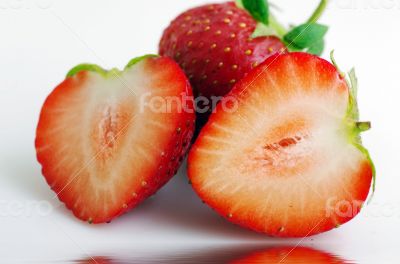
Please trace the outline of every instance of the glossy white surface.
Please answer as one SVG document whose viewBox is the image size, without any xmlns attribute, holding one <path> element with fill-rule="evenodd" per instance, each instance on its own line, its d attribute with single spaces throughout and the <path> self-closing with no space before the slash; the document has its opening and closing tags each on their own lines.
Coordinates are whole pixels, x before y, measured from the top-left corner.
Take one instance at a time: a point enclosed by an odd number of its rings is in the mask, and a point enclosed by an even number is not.
<svg viewBox="0 0 400 264">
<path fill-rule="evenodd" d="M 0 246 L 0 262 L 24 261 L 53 262 L 86 259 L 92 256 L 108 256 L 133 262 L 148 257 L 158 258 L 167 262 L 175 253 L 187 262 L 193 252 L 192 264 L 200 256 L 213 256 L 209 249 L 217 250 L 232 245 L 257 244 L 257 248 L 284 245 L 312 246 L 357 263 L 399 263 L 400 221 L 399 168 L 400 160 L 399 122 L 400 104 L 400 53 L 399 49 L 400 1 L 347 1 L 333 0 L 322 22 L 331 26 L 328 37 L 327 50 L 335 49 L 338 62 L 344 70 L 356 66 L 360 83 L 359 102 L 363 119 L 372 121 L 373 129 L 363 135 L 364 143 L 371 152 L 377 168 L 377 189 L 374 200 L 356 219 L 336 230 L 317 236 L 301 240 L 272 239 L 234 226 L 224 221 L 200 202 L 187 183 L 184 169 L 159 193 L 135 210 L 108 225 L 90 226 L 75 219 L 54 196 L 41 176 L 40 167 L 36 161 L 33 141 L 40 108 L 46 96 L 62 80 L 69 69 L 82 61 L 96 63 L 108 68 L 123 67 L 131 58 L 148 53 L 155 53 L 162 31 L 173 17 L 186 8 L 210 1 L 202 0 L 109 1 L 47 0 L 0 1 Z M 285 12 L 286 22 L 299 22 L 310 13 L 317 1 L 296 1 L 282 0 L 277 2 Z"/>
</svg>

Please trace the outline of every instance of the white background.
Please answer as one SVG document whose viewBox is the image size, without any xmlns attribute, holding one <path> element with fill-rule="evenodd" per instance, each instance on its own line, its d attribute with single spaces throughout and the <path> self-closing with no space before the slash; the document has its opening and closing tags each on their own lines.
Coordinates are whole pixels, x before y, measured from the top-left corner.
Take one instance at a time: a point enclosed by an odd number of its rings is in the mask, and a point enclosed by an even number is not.
<svg viewBox="0 0 400 264">
<path fill-rule="evenodd" d="M 374 128 L 363 135 L 364 142 L 377 166 L 377 190 L 373 201 L 356 219 L 336 230 L 317 236 L 301 240 L 278 240 L 244 230 L 227 223 L 199 202 L 186 181 L 184 169 L 163 189 L 154 197 L 135 210 L 108 225 L 90 226 L 75 219 L 54 196 L 41 175 L 40 167 L 35 158 L 34 142 L 35 130 L 41 105 L 46 97 L 57 84 L 61 82 L 69 69 L 81 62 L 92 62 L 108 68 L 124 66 L 131 58 L 148 53 L 155 53 L 162 31 L 175 16 L 185 9 L 208 1 L 205 0 L 155 0 L 151 1 L 113 0 L 106 1 L 84 0 L 0 0 L 0 262 L 23 261 L 61 261 L 85 259 L 91 256 L 112 256 L 133 260 L 139 257 L 181 254 L 194 251 L 199 255 L 209 254 L 202 247 L 218 248 L 232 244 L 257 244 L 267 247 L 273 245 L 305 245 L 324 250 L 359 263 L 399 263 L 400 223 L 399 167 L 400 93 L 400 0 L 333 0 L 322 22 L 331 26 L 327 39 L 327 52 L 335 48 L 336 58 L 342 69 L 356 68 L 360 82 L 359 102 L 363 120 L 371 120 Z M 275 0 L 284 12 L 277 14 L 286 23 L 299 23 L 309 15 L 318 0 Z"/>
</svg>

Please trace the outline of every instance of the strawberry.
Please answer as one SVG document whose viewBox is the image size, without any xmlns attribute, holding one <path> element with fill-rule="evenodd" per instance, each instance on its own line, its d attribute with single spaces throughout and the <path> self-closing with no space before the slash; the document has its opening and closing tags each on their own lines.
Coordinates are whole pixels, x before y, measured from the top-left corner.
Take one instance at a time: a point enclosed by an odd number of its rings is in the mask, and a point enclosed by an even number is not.
<svg viewBox="0 0 400 264">
<path fill-rule="evenodd" d="M 95 65 L 79 65 L 69 72 L 66 79 L 51 93 L 44 103 L 37 128 L 36 145 L 37 157 L 42 166 L 42 172 L 48 183 L 60 199 L 79 219 L 93 223 L 102 223 L 107 222 L 135 207 L 142 201 L 153 194 L 167 182 L 176 172 L 184 157 L 193 133 L 195 119 L 192 99 L 178 102 L 186 105 L 188 111 L 183 111 L 171 104 L 170 111 L 162 111 L 150 100 L 157 99 L 157 103 L 166 98 L 180 98 L 184 95 L 191 99 L 192 92 L 190 85 L 184 74 L 176 63 L 168 58 L 145 56 L 131 61 L 123 72 L 116 69 L 107 71 Z"/>
<path fill-rule="evenodd" d="M 321 53 L 323 48 L 322 38 L 326 32 L 326 27 L 315 23 L 325 7 L 326 0 L 322 1 L 319 7 L 307 23 L 295 28 L 289 32 L 283 27 L 277 23 L 275 18 L 269 14 L 268 2 L 264 0 L 243 0 L 242 4 L 246 9 L 241 8 L 233 2 L 229 2 L 218 4 L 210 4 L 191 9 L 178 16 L 165 31 L 160 42 L 159 49 L 160 54 L 174 59 L 178 62 L 189 78 L 194 89 L 196 96 L 203 96 L 209 100 L 213 97 L 224 96 L 230 91 L 235 83 L 241 79 L 252 69 L 269 57 L 277 53 L 283 53 L 288 50 L 299 50 L 307 48 L 311 52 Z M 204 113 L 204 108 L 210 111 L 210 106 L 206 101 L 205 105 L 198 105 Z"/>
<path fill-rule="evenodd" d="M 277 263 L 298 264 L 302 263 L 313 264 L 325 264 L 330 263 L 343 264 L 350 263 L 334 255 L 326 252 L 316 250 L 311 248 L 294 246 L 284 246 L 282 247 L 271 248 L 266 250 L 261 250 L 251 254 L 245 257 L 231 262 L 231 264 L 237 264 L 260 263 Z"/>
<path fill-rule="evenodd" d="M 188 158 L 188 174 L 194 189 L 205 202 L 230 221 L 245 227 L 274 236 L 285 237 L 303 237 L 327 231 L 351 220 L 360 210 L 368 195 L 374 173 L 374 167 L 367 151 L 361 144 L 360 133 L 369 129 L 371 124 L 359 121 L 358 112 L 355 97 L 356 83 L 353 72 L 351 76 L 351 87 L 334 65 L 314 55 L 295 52 L 271 57 L 245 77 L 235 87 L 219 104 L 193 146 Z"/>
<path fill-rule="evenodd" d="M 248 12 L 239 8 L 232 2 L 207 5 L 192 9 L 178 16 L 165 31 L 160 46 L 160 54 L 174 58 L 182 67 L 198 92 L 207 97 L 214 95 L 225 95 L 231 89 L 235 82 L 241 79 L 248 71 L 271 55 L 282 50 L 287 50 L 279 38 L 274 36 L 251 38 L 257 24 Z"/>
</svg>

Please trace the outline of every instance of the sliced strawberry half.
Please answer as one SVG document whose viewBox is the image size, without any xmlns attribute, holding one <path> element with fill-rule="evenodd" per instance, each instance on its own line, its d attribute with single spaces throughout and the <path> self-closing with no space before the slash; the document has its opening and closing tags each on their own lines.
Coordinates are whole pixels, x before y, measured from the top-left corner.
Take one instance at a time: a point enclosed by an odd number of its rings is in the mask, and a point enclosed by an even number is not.
<svg viewBox="0 0 400 264">
<path fill-rule="evenodd" d="M 188 173 L 194 188 L 205 202 L 230 221 L 238 224 L 273 236 L 294 237 L 308 236 L 332 229 L 352 219 L 359 211 L 369 192 L 374 169 L 367 151 L 361 146 L 360 133 L 368 128 L 368 123 L 359 122 L 355 97 L 345 80 L 334 65 L 313 55 L 302 53 L 291 53 L 271 57 L 242 80 L 217 107 L 192 149 L 189 156 Z"/>
<path fill-rule="evenodd" d="M 37 130 L 36 147 L 38 160 L 42 165 L 42 171 L 48 183 L 57 195 L 78 218 L 91 223 L 102 223 L 107 222 L 136 206 L 147 197 L 153 194 L 175 174 L 186 152 L 193 134 L 195 116 L 193 109 L 192 92 L 188 81 L 176 63 L 167 58 L 145 56 L 131 61 L 124 71 L 113 70 L 107 71 L 95 65 L 80 65 L 70 71 L 66 80 L 51 93 L 43 105 Z M 168 107 L 161 107 L 164 102 Z"/>
</svg>

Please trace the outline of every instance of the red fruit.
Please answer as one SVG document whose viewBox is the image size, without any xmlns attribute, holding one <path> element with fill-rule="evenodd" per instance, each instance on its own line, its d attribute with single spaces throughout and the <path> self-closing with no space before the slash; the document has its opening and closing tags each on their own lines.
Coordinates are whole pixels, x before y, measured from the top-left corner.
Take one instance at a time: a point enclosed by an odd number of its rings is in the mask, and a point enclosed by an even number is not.
<svg viewBox="0 0 400 264">
<path fill-rule="evenodd" d="M 37 128 L 36 147 L 38 160 L 42 165 L 42 171 L 48 183 L 62 201 L 79 219 L 93 223 L 102 223 L 107 222 L 129 210 L 154 193 L 168 181 L 176 172 L 186 152 L 194 130 L 194 111 L 179 111 L 178 107 L 171 107 L 170 111 L 163 112 L 155 111 L 147 101 L 152 98 L 161 99 L 171 97 L 180 99 L 183 95 L 192 96 L 191 88 L 185 76 L 176 63 L 167 58 L 146 56 L 132 61 L 123 71 L 113 70 L 108 72 L 95 65 L 81 65 L 73 69 L 68 75 L 67 79 L 52 92 L 44 103 Z M 193 102 L 185 101 L 193 110 Z"/>
<path fill-rule="evenodd" d="M 195 91 L 196 95 L 202 95 L 208 98 L 212 96 L 222 96 L 228 93 L 236 82 L 243 78 L 247 72 L 270 56 L 278 52 L 286 51 L 286 47 L 278 37 L 271 36 L 252 38 L 252 34 L 255 30 L 257 23 L 247 11 L 239 8 L 232 1 L 227 3 L 206 5 L 189 10 L 178 16 L 165 31 L 160 42 L 160 54 L 174 58 L 181 66 L 189 78 Z"/>
<path fill-rule="evenodd" d="M 374 170 L 368 151 L 361 146 L 360 133 L 368 129 L 369 123 L 358 122 L 358 113 L 355 97 L 345 80 L 331 63 L 312 55 L 304 53 L 290 53 L 269 58 L 240 82 L 235 87 L 219 104 L 191 150 L 188 161 L 188 173 L 194 189 L 205 202 L 230 221 L 245 227 L 274 236 L 287 237 L 303 237 L 327 231 L 351 220 L 360 210 L 369 193 Z M 225 111 L 224 106 L 232 106 L 235 101 L 238 107 L 235 112 Z"/>
<path fill-rule="evenodd" d="M 259 251 L 241 259 L 231 262 L 231 264 L 266 263 L 301 264 L 299 263 L 316 264 L 330 264 L 328 263 L 344 264 L 348 263 L 348 262 L 340 258 L 329 253 L 324 252 L 315 250 L 310 248 L 302 247 L 282 247 Z"/>
</svg>

